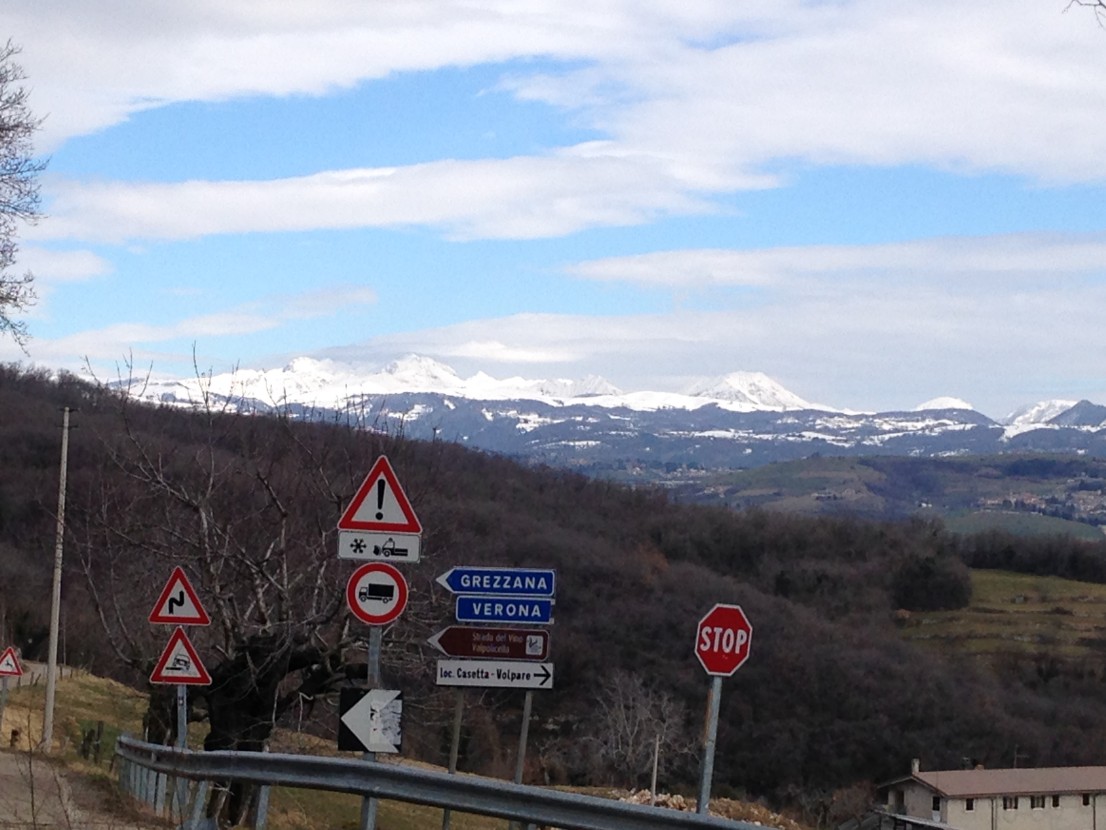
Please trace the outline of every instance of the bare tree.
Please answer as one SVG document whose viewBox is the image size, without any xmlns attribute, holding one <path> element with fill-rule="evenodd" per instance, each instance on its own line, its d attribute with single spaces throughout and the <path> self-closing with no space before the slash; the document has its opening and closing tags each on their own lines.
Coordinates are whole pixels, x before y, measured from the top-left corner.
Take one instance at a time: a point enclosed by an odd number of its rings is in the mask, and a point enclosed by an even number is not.
<svg viewBox="0 0 1106 830">
<path fill-rule="evenodd" d="M 677 767 L 693 753 L 693 741 L 689 739 L 686 707 L 666 691 L 649 685 L 638 675 L 619 670 L 608 676 L 600 685 L 595 698 L 594 718 L 585 741 L 597 774 L 636 786 L 647 780 L 659 740 L 659 758 L 661 770 Z"/>
<path fill-rule="evenodd" d="M 210 628 L 195 631 L 193 639 L 212 677 L 212 685 L 194 695 L 204 702 L 209 728 L 204 748 L 261 751 L 281 717 L 365 673 L 364 627 L 352 626 L 344 601 L 344 570 L 335 554 L 335 521 L 372 460 L 390 439 L 328 425 L 234 414 L 210 396 L 201 413 L 150 410 L 122 393 L 117 401 L 122 430 L 101 436 L 108 461 L 85 487 L 70 528 L 77 537 L 92 604 L 119 660 L 146 676 L 167 640 L 167 632 L 151 630 L 146 621 L 152 596 L 176 564 L 183 567 L 213 619 Z M 147 724 L 151 739 L 172 741 L 174 729 L 171 695 L 152 694 Z M 226 801 L 223 817 L 235 823 L 244 817 L 252 792 L 242 786 Z"/>
<path fill-rule="evenodd" d="M 1065 10 L 1070 9 L 1074 6 L 1081 6 L 1093 9 L 1096 17 L 1100 25 L 1106 25 L 1106 0 L 1069 0 L 1068 4 Z"/>
<path fill-rule="evenodd" d="M 41 123 L 32 116 L 28 103 L 28 90 L 19 83 L 25 78 L 21 66 L 14 60 L 20 50 L 9 41 L 0 50 L 0 334 L 9 334 L 21 345 L 25 344 L 27 336 L 26 324 L 13 318 L 34 302 L 33 277 L 29 272 L 17 276 L 10 271 L 16 261 L 18 248 L 16 240 L 18 221 L 33 222 L 40 218 L 38 175 L 45 167 L 45 162 L 33 158 L 31 138 Z"/>
</svg>

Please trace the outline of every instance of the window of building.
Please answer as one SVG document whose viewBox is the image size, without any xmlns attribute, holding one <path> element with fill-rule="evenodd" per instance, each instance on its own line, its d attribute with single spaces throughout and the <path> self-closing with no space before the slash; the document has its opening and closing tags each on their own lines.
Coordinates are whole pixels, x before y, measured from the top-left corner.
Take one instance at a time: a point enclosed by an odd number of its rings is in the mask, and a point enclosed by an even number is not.
<svg viewBox="0 0 1106 830">
<path fill-rule="evenodd" d="M 939 812 L 941 807 L 941 800 L 939 796 L 933 796 L 932 799 L 932 812 Z"/>
<path fill-rule="evenodd" d="M 1031 796 L 1031 809 L 1043 809 L 1045 806 L 1045 796 L 1041 795 L 1037 796 Z"/>
<path fill-rule="evenodd" d="M 967 798 L 965 801 L 965 811 L 974 811 L 974 798 Z"/>
<path fill-rule="evenodd" d="M 1083 806 L 1089 806 L 1091 802 L 1091 797 L 1089 793 L 1083 793 L 1082 796 L 1082 802 Z"/>
<path fill-rule="evenodd" d="M 1003 810 L 1014 810 L 1018 809 L 1018 796 L 1003 796 Z"/>
<path fill-rule="evenodd" d="M 1060 805 L 1060 795 L 1052 795 L 1052 807 L 1057 809 Z"/>
</svg>

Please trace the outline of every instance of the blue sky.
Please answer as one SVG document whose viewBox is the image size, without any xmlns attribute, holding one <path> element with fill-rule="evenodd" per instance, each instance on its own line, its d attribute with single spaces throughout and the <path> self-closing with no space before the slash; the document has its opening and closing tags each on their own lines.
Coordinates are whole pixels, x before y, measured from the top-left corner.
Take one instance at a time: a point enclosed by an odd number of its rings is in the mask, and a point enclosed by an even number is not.
<svg viewBox="0 0 1106 830">
<path fill-rule="evenodd" d="M 37 146 L 51 161 L 42 182 L 46 218 L 21 233 L 21 263 L 35 272 L 39 301 L 26 318 L 32 334 L 27 354 L 0 340 L 0 358 L 112 377 L 127 361 L 160 374 L 277 367 L 302 354 L 376 366 L 411 352 L 435 357 L 462 373 L 577 378 L 597 373 L 626 390 L 680 391 L 695 381 L 739 370 L 763 371 L 809 401 L 858 409 L 909 408 L 936 396 L 959 396 L 993 417 L 1048 397 L 1106 401 L 1106 129 L 1106 33 L 1089 10 L 1058 0 L 869 0 L 742 2 L 731 0 L 420 0 L 368 3 L 349 0 L 98 0 L 7 0 L 4 33 L 19 45 L 34 110 L 45 118 Z"/>
</svg>

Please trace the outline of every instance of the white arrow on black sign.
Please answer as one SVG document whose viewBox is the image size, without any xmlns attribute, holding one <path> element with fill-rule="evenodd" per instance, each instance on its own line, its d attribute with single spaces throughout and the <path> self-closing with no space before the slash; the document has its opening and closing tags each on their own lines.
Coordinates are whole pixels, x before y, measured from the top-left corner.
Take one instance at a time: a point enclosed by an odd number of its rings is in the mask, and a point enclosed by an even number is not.
<svg viewBox="0 0 1106 830">
<path fill-rule="evenodd" d="M 397 690 L 364 690 L 347 689 L 341 691 L 340 710 L 340 725 L 345 728 L 339 730 L 339 749 L 380 753 L 399 753 L 402 735 L 401 728 L 402 702 L 401 692 Z"/>
</svg>

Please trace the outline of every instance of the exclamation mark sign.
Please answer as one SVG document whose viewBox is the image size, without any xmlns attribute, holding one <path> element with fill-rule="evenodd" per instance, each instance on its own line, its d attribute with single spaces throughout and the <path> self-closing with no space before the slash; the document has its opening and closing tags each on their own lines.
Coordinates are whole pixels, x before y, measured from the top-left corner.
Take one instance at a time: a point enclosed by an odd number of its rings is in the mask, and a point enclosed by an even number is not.
<svg viewBox="0 0 1106 830">
<path fill-rule="evenodd" d="M 377 483 L 377 509 L 376 518 L 378 521 L 383 519 L 383 503 L 386 485 L 384 478 L 381 478 Z"/>
</svg>

